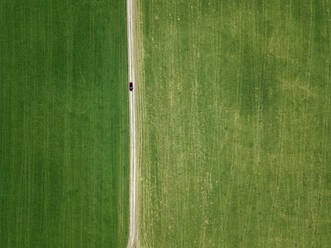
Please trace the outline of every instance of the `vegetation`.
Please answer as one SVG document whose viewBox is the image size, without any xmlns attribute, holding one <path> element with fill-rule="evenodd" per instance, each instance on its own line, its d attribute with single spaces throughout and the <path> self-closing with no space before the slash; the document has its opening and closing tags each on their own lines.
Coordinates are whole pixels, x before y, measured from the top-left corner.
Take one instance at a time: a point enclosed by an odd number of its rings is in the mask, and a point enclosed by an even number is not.
<svg viewBox="0 0 331 248">
<path fill-rule="evenodd" d="M 0 2 L 0 174 L 0 246 L 8 248 L 67 247 L 125 247 L 127 241 L 128 211 L 128 187 L 129 145 L 127 89 L 127 58 L 125 1 L 87 1 L 65 0 L 61 1 L 45 0 L 28 1 L 22 0 L 5 0 Z"/>
<path fill-rule="evenodd" d="M 285 0 L 269 1 L 265 0 L 243 1 L 200 0 L 196 1 L 173 0 L 163 1 L 159 0 L 145 1 L 139 0 L 138 5 L 138 66 L 139 78 L 137 82 L 140 142 L 139 147 L 139 247 L 327 247 L 331 243 L 330 228 L 330 178 L 327 172 L 331 163 L 331 134 L 330 130 L 331 108 L 330 73 L 330 4 L 328 0 L 314 1 Z"/>
</svg>

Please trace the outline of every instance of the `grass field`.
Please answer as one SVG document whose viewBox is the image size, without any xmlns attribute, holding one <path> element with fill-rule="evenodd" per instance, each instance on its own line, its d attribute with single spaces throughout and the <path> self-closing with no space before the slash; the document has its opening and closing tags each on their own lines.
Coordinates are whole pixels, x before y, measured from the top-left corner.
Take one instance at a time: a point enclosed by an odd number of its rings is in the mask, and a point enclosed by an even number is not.
<svg viewBox="0 0 331 248">
<path fill-rule="evenodd" d="M 139 238 L 138 247 L 203 247 L 207 248 L 216 247 L 327 247 L 331 244 L 330 187 L 331 144 L 330 35 L 330 1 L 274 0 L 233 1 L 207 0 L 190 1 L 178 0 L 139 0 L 137 8 L 138 14 L 138 55 L 137 62 L 139 77 L 137 84 L 139 121 Z"/>
<path fill-rule="evenodd" d="M 66 0 L 37 0 L 33 1 L 17 0 L 1 0 L 0 6 L 0 248 L 32 248 L 119 247 L 125 247 L 127 241 L 128 211 L 128 187 L 129 145 L 127 89 L 127 53 L 125 1 L 116 0 L 82 1 Z"/>
</svg>

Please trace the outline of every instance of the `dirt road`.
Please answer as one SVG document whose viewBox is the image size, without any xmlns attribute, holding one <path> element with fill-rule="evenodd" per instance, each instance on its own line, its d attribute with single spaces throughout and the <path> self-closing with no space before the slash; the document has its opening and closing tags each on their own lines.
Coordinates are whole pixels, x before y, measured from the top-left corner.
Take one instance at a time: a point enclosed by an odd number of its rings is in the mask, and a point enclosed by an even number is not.
<svg viewBox="0 0 331 248">
<path fill-rule="evenodd" d="M 133 82 L 133 90 L 129 92 L 129 101 L 130 123 L 130 196 L 129 233 L 128 243 L 127 248 L 132 248 L 134 245 L 136 233 L 136 190 L 136 151 L 135 146 L 136 142 L 135 129 L 135 86 L 136 88 L 134 65 L 134 40 L 133 5 L 133 0 L 127 0 L 127 27 L 128 49 L 128 76 L 129 82 Z"/>
</svg>

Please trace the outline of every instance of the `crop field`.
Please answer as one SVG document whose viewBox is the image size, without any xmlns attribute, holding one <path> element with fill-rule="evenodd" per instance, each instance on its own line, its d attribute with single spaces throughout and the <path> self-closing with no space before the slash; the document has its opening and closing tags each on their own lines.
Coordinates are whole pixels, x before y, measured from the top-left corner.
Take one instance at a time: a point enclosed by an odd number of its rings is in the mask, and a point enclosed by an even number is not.
<svg viewBox="0 0 331 248">
<path fill-rule="evenodd" d="M 0 248 L 26 248 L 125 247 L 128 233 L 128 205 L 129 131 L 127 91 L 127 50 L 125 1 L 115 0 L 88 1 L 56 0 L 1 0 L 0 5 Z"/>
<path fill-rule="evenodd" d="M 137 0 L 137 62 L 139 76 L 137 82 L 138 102 L 139 158 L 139 237 L 137 247 L 178 248 L 211 247 L 327 247 L 331 244 L 330 187 L 331 144 L 330 31 L 330 1 L 270 0 L 199 0 L 195 1 L 173 0 Z"/>
</svg>

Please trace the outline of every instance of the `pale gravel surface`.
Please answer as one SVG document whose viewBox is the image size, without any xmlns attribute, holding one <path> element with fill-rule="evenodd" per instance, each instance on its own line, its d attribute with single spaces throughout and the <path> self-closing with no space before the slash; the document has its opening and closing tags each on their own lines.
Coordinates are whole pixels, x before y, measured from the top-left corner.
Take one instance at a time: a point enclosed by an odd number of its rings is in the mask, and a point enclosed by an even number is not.
<svg viewBox="0 0 331 248">
<path fill-rule="evenodd" d="M 130 196 L 129 233 L 128 243 L 127 248 L 132 248 L 135 242 L 136 230 L 137 223 L 136 222 L 136 190 L 136 159 L 135 142 L 136 144 L 135 135 L 135 88 L 133 91 L 129 91 L 129 100 L 130 122 Z M 134 67 L 134 35 L 133 10 L 133 0 L 127 0 L 127 26 L 128 48 L 128 76 L 129 82 L 133 82 L 134 88 L 136 87 Z"/>
</svg>

